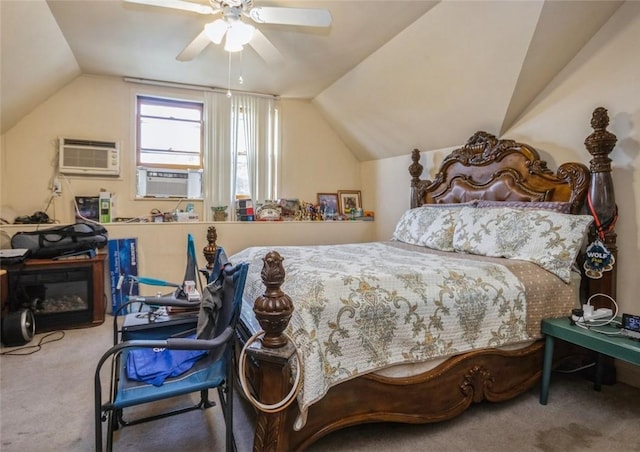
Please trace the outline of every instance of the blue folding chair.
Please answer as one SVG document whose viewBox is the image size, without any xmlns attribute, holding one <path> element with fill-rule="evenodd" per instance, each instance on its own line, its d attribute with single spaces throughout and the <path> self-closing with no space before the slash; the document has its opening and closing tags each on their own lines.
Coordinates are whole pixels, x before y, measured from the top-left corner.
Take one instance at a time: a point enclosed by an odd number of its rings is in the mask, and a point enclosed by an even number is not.
<svg viewBox="0 0 640 452">
<path fill-rule="evenodd" d="M 190 281 L 198 282 L 198 289 L 201 293 L 203 289 L 202 278 L 203 274 L 208 284 L 216 279 L 222 270 L 228 263 L 228 258 L 223 248 L 218 246 L 215 252 L 212 269 L 198 269 L 195 247 L 195 242 L 192 235 L 188 233 L 187 240 L 187 260 L 183 279 L 181 283 L 177 283 L 149 277 L 129 276 L 131 282 L 130 290 L 136 285 L 148 285 L 175 288 L 172 292 L 150 296 L 129 295 L 126 300 L 113 314 L 113 345 L 124 340 L 162 338 L 193 330 L 197 321 L 197 311 L 200 305 L 200 297 L 191 297 L 185 287 L 185 282 Z M 182 314 L 168 315 L 167 309 L 179 308 Z M 150 329 L 155 331 L 155 336 L 150 336 Z M 163 327 L 158 326 L 162 323 Z"/>
<path fill-rule="evenodd" d="M 107 450 L 113 450 L 113 434 L 116 429 L 198 409 L 205 409 L 215 405 L 208 399 L 208 389 L 217 388 L 226 426 L 226 451 L 236 450 L 233 435 L 233 386 L 235 329 L 239 314 L 248 266 L 247 262 L 235 265 L 221 263 L 217 279 L 212 271 L 212 280 L 204 289 L 197 322 L 198 334 L 196 338 L 172 337 L 158 339 L 157 329 L 162 330 L 162 321 L 154 329 L 152 324 L 147 330 L 148 339 L 126 340 L 111 347 L 100 359 L 95 372 L 95 444 L 97 452 L 103 448 L 102 422 L 107 422 Z M 200 392 L 200 403 L 174 411 L 165 412 L 134 420 L 124 419 L 124 409 L 194 392 Z M 100 375 L 103 365 L 111 361 L 111 378 L 108 401 L 103 401 L 103 390 Z M 156 360 L 153 349 L 164 349 L 165 356 Z M 193 353 L 203 353 L 203 357 L 194 357 Z"/>
<path fill-rule="evenodd" d="M 192 234 L 187 234 L 187 258 L 185 271 L 182 281 L 178 283 L 160 279 L 133 275 L 127 275 L 126 277 L 129 281 L 129 294 L 126 298 L 126 302 L 121 305 L 113 314 L 117 317 L 133 310 L 134 305 L 167 306 L 197 307 L 199 304 L 199 299 L 195 299 L 189 296 L 185 287 L 185 282 L 190 281 L 197 282 L 199 291 L 202 287 L 200 275 L 204 271 L 197 268 L 197 260 L 195 248 L 195 242 Z M 172 292 L 153 296 L 140 296 L 132 294 L 135 286 L 145 285 L 167 287 L 171 287 L 175 288 Z M 221 247 L 218 247 L 214 258 L 216 267 L 216 275 L 218 275 L 221 267 L 219 260 L 224 257 L 224 263 L 226 263 L 226 255 Z"/>
</svg>

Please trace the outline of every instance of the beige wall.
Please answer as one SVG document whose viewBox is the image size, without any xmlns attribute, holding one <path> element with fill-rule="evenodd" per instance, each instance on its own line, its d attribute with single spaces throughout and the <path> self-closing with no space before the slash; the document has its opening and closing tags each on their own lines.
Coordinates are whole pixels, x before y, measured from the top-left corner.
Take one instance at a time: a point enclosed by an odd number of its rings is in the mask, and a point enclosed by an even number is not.
<svg viewBox="0 0 640 452">
<path fill-rule="evenodd" d="M 361 190 L 360 164 L 338 136 L 334 132 L 312 103 L 307 100 L 285 100 L 281 100 L 283 117 L 282 128 L 284 132 L 282 142 L 282 183 L 280 194 L 283 198 L 298 198 L 311 202 L 316 202 L 318 193 L 334 193 L 338 190 Z M 363 198 L 363 203 L 366 207 L 367 200 Z"/>
<path fill-rule="evenodd" d="M 134 200 L 135 181 L 134 94 L 139 93 L 172 96 L 197 100 L 202 98 L 201 92 L 131 84 L 114 77 L 80 76 L 39 106 L 2 137 L 2 186 L 0 205 L 12 207 L 19 215 L 26 215 L 46 208 L 49 199 L 51 182 L 56 170 L 57 140 L 58 136 L 115 141 L 121 145 L 122 169 L 120 178 L 84 178 L 67 176 L 62 178 L 62 197 L 54 198 L 48 210 L 49 215 L 64 224 L 73 221 L 72 201 L 74 196 L 95 196 L 102 189 L 115 193 L 117 215 L 123 217 L 147 216 L 153 208 L 170 212 L 178 205 L 176 200 Z M 317 192 L 334 192 L 340 189 L 361 189 L 359 163 L 308 100 L 281 100 L 283 132 L 282 141 L 281 196 L 315 202 Z M 202 219 L 202 202 L 194 201 Z"/>
</svg>

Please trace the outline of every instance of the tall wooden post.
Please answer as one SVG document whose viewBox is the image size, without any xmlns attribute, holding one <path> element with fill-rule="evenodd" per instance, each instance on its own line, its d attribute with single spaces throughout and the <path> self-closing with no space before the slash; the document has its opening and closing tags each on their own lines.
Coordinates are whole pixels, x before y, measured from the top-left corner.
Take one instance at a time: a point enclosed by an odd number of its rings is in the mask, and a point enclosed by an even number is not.
<svg viewBox="0 0 640 452">
<path fill-rule="evenodd" d="M 606 108 L 598 107 L 593 112 L 591 123 L 594 132 L 586 138 L 585 145 L 588 151 L 593 157 L 590 163 L 591 176 L 590 180 L 589 193 L 593 208 L 600 222 L 604 236 L 602 241 L 612 254 L 616 262 L 612 270 L 603 272 L 602 279 L 588 279 L 588 295 L 603 293 L 616 299 L 616 266 L 620 264 L 617 261 L 617 247 L 616 243 L 617 235 L 613 227 L 617 216 L 617 209 L 615 198 L 611 164 L 611 159 L 608 157 L 617 142 L 617 137 L 612 133 L 608 132 L 606 128 L 609 124 L 609 119 Z M 595 225 L 591 228 L 589 240 L 594 241 L 598 235 L 598 231 Z M 593 300 L 599 304 L 607 304 L 605 300 Z"/>
<path fill-rule="evenodd" d="M 282 263 L 283 259 L 277 252 L 271 251 L 263 258 L 262 281 L 266 288 L 265 293 L 256 299 L 254 306 L 255 315 L 265 333 L 261 342 L 252 344 L 247 351 L 256 367 L 257 377 L 259 388 L 255 388 L 260 395 L 262 404 L 276 404 L 286 397 L 291 388 L 291 372 L 290 359 L 295 353 L 295 348 L 283 333 L 287 326 L 294 309 L 292 301 L 280 288 L 285 278 L 285 271 Z M 290 449 L 288 442 L 288 432 L 292 427 L 292 408 L 273 413 L 258 412 L 253 451 L 263 451 L 284 452 Z"/>
</svg>

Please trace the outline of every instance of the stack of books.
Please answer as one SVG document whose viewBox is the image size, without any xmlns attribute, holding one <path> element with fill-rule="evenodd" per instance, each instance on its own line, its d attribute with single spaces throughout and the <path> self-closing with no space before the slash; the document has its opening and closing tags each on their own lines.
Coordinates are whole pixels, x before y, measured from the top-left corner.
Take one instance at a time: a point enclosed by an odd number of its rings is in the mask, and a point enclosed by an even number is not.
<svg viewBox="0 0 640 452">
<path fill-rule="evenodd" d="M 254 221 L 254 210 L 253 203 L 251 199 L 237 199 L 236 202 L 236 221 Z"/>
</svg>

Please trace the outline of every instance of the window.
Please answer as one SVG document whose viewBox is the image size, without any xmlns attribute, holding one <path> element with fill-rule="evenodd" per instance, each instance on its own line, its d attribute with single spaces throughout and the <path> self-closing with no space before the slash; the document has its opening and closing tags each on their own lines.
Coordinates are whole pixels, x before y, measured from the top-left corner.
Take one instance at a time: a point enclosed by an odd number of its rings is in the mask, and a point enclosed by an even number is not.
<svg viewBox="0 0 640 452">
<path fill-rule="evenodd" d="M 186 100 L 167 98 L 148 93 L 137 93 L 135 99 L 137 108 L 136 121 L 137 164 L 138 168 L 137 197 L 164 197 L 203 198 L 204 221 L 212 220 L 212 207 L 229 206 L 231 219 L 236 198 L 241 195 L 253 199 L 255 203 L 277 198 L 279 179 L 280 137 L 277 98 L 270 96 L 238 93 L 228 98 L 225 93 L 203 89 L 202 95 Z M 195 185 L 200 186 L 200 190 L 191 190 Z"/>
<path fill-rule="evenodd" d="M 202 169 L 203 153 L 203 104 L 198 102 L 192 102 L 144 96 L 137 96 L 137 166 L 143 166 L 194 169 Z"/>
</svg>

